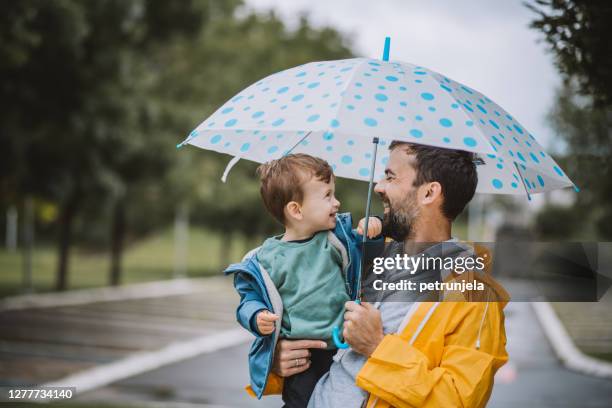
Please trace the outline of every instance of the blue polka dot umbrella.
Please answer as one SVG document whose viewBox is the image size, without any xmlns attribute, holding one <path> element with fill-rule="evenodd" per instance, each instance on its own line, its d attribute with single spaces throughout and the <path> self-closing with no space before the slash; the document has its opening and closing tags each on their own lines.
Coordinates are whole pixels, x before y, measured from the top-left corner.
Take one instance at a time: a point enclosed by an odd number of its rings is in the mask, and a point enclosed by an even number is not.
<svg viewBox="0 0 612 408">
<path fill-rule="evenodd" d="M 389 151 L 383 148 L 377 156 L 371 145 L 375 137 L 382 147 L 395 140 L 469 151 L 477 153 L 479 183 L 476 191 L 484 193 L 531 194 L 571 186 L 572 182 L 529 132 L 513 116 L 480 92 L 427 68 L 399 61 L 388 61 L 388 40 L 383 60 L 360 58 L 307 63 L 269 76 L 248 87 L 230 99 L 195 129 L 181 145 L 188 144 L 258 162 L 263 162 L 278 158 L 290 151 L 306 153 L 326 159 L 332 166 L 336 175 L 361 180 L 378 179 L 382 176 Z"/>
</svg>

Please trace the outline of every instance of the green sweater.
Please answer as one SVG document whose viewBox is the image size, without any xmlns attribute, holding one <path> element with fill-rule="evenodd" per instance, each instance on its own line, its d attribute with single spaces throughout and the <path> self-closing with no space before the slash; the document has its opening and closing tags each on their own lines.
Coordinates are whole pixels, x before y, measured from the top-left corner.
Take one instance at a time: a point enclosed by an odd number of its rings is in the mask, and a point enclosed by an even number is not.
<svg viewBox="0 0 612 408">
<path fill-rule="evenodd" d="M 258 253 L 258 261 L 268 273 L 279 292 L 283 302 L 283 313 L 281 327 L 281 337 L 293 339 L 320 339 L 328 342 L 328 348 L 332 347 L 331 335 L 333 326 L 343 327 L 344 303 L 349 300 L 342 270 L 342 258 L 340 253 L 328 240 L 328 231 L 321 231 L 305 242 L 291 242 L 281 241 L 279 237 L 273 237 L 266 240 Z"/>
</svg>

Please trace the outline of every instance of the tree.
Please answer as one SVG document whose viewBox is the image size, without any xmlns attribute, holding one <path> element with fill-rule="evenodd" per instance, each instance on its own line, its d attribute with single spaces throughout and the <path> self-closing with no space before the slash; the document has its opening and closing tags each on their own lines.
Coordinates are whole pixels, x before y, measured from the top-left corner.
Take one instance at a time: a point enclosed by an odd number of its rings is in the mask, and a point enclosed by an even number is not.
<svg viewBox="0 0 612 408">
<path fill-rule="evenodd" d="M 189 55 L 189 59 L 179 64 L 171 64 L 164 80 L 159 82 L 168 101 L 181 112 L 176 117 L 185 119 L 176 127 L 185 133 L 185 123 L 192 128 L 215 110 L 224 102 L 247 86 L 272 73 L 311 61 L 320 60 L 346 58 L 352 55 L 344 39 L 337 31 L 327 28 L 313 29 L 304 17 L 295 31 L 289 31 L 273 12 L 265 15 L 249 14 L 239 19 L 231 17 L 220 18 L 205 27 L 196 46 L 187 52 L 177 49 L 175 54 L 165 54 L 163 59 L 176 61 L 179 54 Z M 265 212 L 259 194 L 259 184 L 255 174 L 255 164 L 243 160 L 233 169 L 226 185 L 219 180 L 230 157 L 183 147 L 178 154 L 187 156 L 183 169 L 173 174 L 170 190 L 178 201 L 189 201 L 189 207 L 194 210 L 193 219 L 220 233 L 224 237 L 221 257 L 226 263 L 233 237 L 237 232 L 254 239 L 281 229 Z"/>
<path fill-rule="evenodd" d="M 536 0 L 531 4 L 525 5 L 537 14 L 538 18 L 531 23 L 531 27 L 540 31 L 544 34 L 546 43 L 555 56 L 556 65 L 566 81 L 577 80 L 579 89 L 583 95 L 591 96 L 596 106 L 612 106 L 612 48 L 610 40 L 612 36 L 612 3 L 606 0 Z"/>
<path fill-rule="evenodd" d="M 560 231 L 559 237 L 567 236 L 566 232 L 575 232 L 576 235 L 589 236 L 595 235 L 602 239 L 612 239 L 612 108 L 594 108 L 589 98 L 577 95 L 576 85 L 569 83 L 558 92 L 557 101 L 549 116 L 549 122 L 553 128 L 563 139 L 565 145 L 560 163 L 581 189 L 573 206 L 565 210 L 581 216 L 569 215 L 562 217 L 565 223 L 573 224 L 569 230 L 556 228 L 552 228 L 552 214 L 539 216 L 541 231 L 550 236 L 556 231 Z M 550 208 L 552 213 L 561 214 L 561 208 Z M 595 226 L 589 231 L 591 225 Z M 546 207 L 543 211 L 550 210 Z"/>
<path fill-rule="evenodd" d="M 142 58 L 147 51 L 178 35 L 196 32 L 206 11 L 214 9 L 213 2 L 184 0 L 171 2 L 104 0 L 89 2 L 70 0 L 41 1 L 27 0 L 20 2 L 4 2 L 0 4 L 0 50 L 2 83 L 0 100 L 7 109 L 2 112 L 0 145 L 7 159 L 0 183 L 1 188 L 18 200 L 28 196 L 41 197 L 59 204 L 59 223 L 57 288 L 61 290 L 67 286 L 69 248 L 72 240 L 74 220 L 85 200 L 92 200 L 125 190 L 121 185 L 155 174 L 145 171 L 133 171 L 144 161 L 160 164 L 155 150 L 142 147 L 152 139 L 142 129 L 150 109 L 149 99 L 143 95 L 148 77 L 139 77 Z M 114 240 L 120 239 L 122 212 L 120 204 L 117 210 Z M 231 2 L 217 7 L 224 10 Z"/>
<path fill-rule="evenodd" d="M 542 232 L 549 235 L 556 233 L 561 236 L 573 232 L 578 235 L 596 235 L 605 239 L 612 237 L 612 171 L 610 164 L 612 157 L 612 53 L 609 40 L 612 34 L 612 4 L 605 1 L 567 0 L 537 0 L 532 4 L 526 5 L 539 16 L 531 24 L 532 28 L 542 31 L 564 80 L 563 87 L 559 90 L 556 103 L 549 116 L 549 123 L 565 143 L 560 152 L 564 157 L 559 161 L 581 189 L 573 206 L 567 209 L 561 209 L 557 207 L 543 208 L 551 214 L 539 214 L 538 223 Z M 582 214 L 580 218 L 569 216 L 562 217 L 568 223 L 577 224 L 567 229 L 554 228 L 553 219 L 564 211 Z M 590 225 L 596 226 L 589 230 Z"/>
<path fill-rule="evenodd" d="M 3 156 L 0 162 L 0 205 L 22 202 L 29 196 L 57 205 L 58 260 L 57 289 L 65 289 L 67 285 L 69 252 L 75 236 L 100 240 L 102 230 L 110 230 L 111 264 L 110 283 L 120 282 L 122 253 L 127 238 L 141 235 L 167 224 L 176 208 L 185 205 L 204 210 L 197 217 L 219 231 L 233 230 L 251 236 L 267 233 L 276 227 L 267 217 L 263 217 L 253 165 L 239 166 L 230 186 L 223 185 L 217 180 L 228 158 L 214 153 L 183 149 L 177 152 L 172 148 L 186 133 L 232 95 L 256 80 L 271 73 L 313 60 L 343 58 L 351 55 L 343 37 L 330 28 L 313 29 L 304 17 L 296 31 L 289 31 L 274 14 L 236 16 L 242 1 L 190 0 L 157 1 L 153 0 L 101 0 L 89 2 L 74 0 L 25 0 L 0 3 L 0 104 L 0 146 Z M 150 197 L 157 197 L 159 201 L 151 204 Z"/>
</svg>

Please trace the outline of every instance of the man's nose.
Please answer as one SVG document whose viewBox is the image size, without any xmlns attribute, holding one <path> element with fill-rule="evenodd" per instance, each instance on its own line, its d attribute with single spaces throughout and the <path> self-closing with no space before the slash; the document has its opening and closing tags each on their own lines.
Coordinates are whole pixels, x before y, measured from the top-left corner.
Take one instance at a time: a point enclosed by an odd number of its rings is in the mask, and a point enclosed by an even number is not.
<svg viewBox="0 0 612 408">
<path fill-rule="evenodd" d="M 384 193 L 384 181 L 380 180 L 382 181 L 377 182 L 374 187 L 374 192 L 380 194 Z"/>
</svg>

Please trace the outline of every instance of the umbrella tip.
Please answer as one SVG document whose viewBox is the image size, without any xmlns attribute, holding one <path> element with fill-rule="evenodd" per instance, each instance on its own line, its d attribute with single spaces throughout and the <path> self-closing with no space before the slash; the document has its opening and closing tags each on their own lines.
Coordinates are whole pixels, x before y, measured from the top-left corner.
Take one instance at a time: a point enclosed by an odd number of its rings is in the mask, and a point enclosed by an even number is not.
<svg viewBox="0 0 612 408">
<path fill-rule="evenodd" d="M 580 188 L 577 186 L 575 185 L 573 186 L 576 193 L 579 193 L 580 192 Z"/>
<path fill-rule="evenodd" d="M 383 55 L 382 61 L 387 61 L 389 60 L 390 44 L 390 40 L 391 40 L 389 36 L 388 35 L 385 39 Z"/>
<path fill-rule="evenodd" d="M 184 142 L 182 142 L 176 145 L 177 150 L 178 149 L 181 148 L 184 144 Z"/>
</svg>

